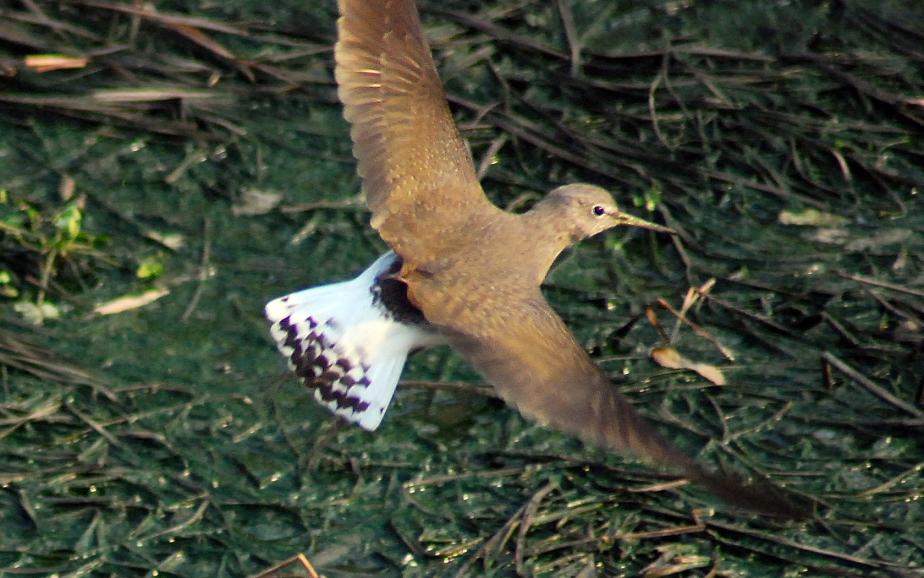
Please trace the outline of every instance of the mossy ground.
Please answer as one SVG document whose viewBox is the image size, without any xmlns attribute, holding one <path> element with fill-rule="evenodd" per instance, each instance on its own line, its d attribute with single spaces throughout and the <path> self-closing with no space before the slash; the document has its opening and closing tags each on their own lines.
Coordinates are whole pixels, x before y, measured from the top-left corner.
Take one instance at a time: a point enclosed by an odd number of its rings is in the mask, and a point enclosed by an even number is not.
<svg viewBox="0 0 924 578">
<path fill-rule="evenodd" d="M 673 240 L 636 231 L 615 230 L 568 253 L 548 280 L 546 294 L 615 383 L 674 441 L 710 464 L 771 479 L 818 504 L 809 522 L 787 525 L 730 511 L 698 488 L 672 485 L 673 478 L 530 423 L 475 387 L 450 387 L 480 380 L 459 358 L 441 349 L 415 356 L 383 426 L 375 435 L 336 425 L 286 373 L 266 334 L 261 305 L 282 292 L 351 276 L 385 248 L 369 227 L 330 74 L 334 3 L 196 2 L 119 3 L 33 0 L 0 7 L 0 210 L 0 575 L 235 577 L 255 574 L 302 551 L 326 576 L 537 575 L 757 576 L 914 576 L 924 566 L 924 393 L 924 209 L 924 51 L 924 6 L 911 2 L 556 2 L 420 2 L 442 76 L 491 198 L 503 206 L 525 206 L 556 184 L 578 179 L 606 185 L 635 214 L 665 222 L 682 233 Z M 693 373 L 659 368 L 647 353 L 665 340 L 643 314 L 650 307 L 668 335 L 676 321 L 657 299 L 679 308 L 688 290 L 717 282 L 686 315 L 735 357 L 681 324 L 673 343 L 685 356 L 721 367 L 729 384 L 716 387 Z M 39 73 L 22 58 L 51 53 L 89 58 L 82 67 Z M 161 298 L 112 316 L 93 313 L 96 306 L 148 291 Z"/>
</svg>

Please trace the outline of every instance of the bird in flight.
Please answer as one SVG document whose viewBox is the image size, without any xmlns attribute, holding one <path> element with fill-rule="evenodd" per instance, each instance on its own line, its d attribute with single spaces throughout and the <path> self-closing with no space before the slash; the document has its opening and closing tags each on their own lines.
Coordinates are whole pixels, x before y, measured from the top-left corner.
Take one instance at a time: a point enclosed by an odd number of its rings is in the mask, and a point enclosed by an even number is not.
<svg viewBox="0 0 924 578">
<path fill-rule="evenodd" d="M 355 279 L 296 292 L 270 301 L 265 308 L 272 336 L 291 367 L 318 400 L 337 415 L 369 431 L 377 429 L 393 395 L 407 357 L 412 350 L 448 343 L 494 386 L 498 395 L 528 418 L 606 448 L 630 452 L 698 482 L 728 502 L 759 512 L 797 517 L 790 503 L 767 484 L 747 485 L 732 476 L 712 472 L 672 446 L 617 391 L 542 296 L 540 286 L 557 256 L 571 244 L 617 226 L 638 227 L 667 234 L 672 230 L 622 212 L 607 191 L 591 184 L 568 184 L 554 189 L 526 213 L 514 214 L 493 206 L 482 190 L 470 154 L 452 118 L 413 0 L 339 0 L 338 40 L 335 49 L 335 75 L 373 226 L 390 249 Z"/>
</svg>

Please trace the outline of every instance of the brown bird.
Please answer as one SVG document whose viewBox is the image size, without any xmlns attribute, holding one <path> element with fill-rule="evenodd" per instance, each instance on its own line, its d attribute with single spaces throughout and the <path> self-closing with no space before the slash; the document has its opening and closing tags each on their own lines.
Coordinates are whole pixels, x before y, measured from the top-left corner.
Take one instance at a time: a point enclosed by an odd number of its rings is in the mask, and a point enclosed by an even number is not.
<svg viewBox="0 0 924 578">
<path fill-rule="evenodd" d="M 543 297 L 540 286 L 557 256 L 573 243 L 616 226 L 627 225 L 668 233 L 673 231 L 622 212 L 605 189 L 585 183 L 557 187 L 525 214 L 512 214 L 489 202 L 476 176 L 472 158 L 453 121 L 413 0 L 339 0 L 338 40 L 335 50 L 337 90 L 348 122 L 373 228 L 392 249 L 354 280 L 300 291 L 271 301 L 265 308 L 273 337 L 292 368 L 321 402 L 345 419 L 371 431 L 377 428 L 391 399 L 409 351 L 447 342 L 467 359 L 495 388 L 500 397 L 527 417 L 603 447 L 628 451 L 696 480 L 727 501 L 754 510 L 791 517 L 797 515 L 785 499 L 765 485 L 747 486 L 733 478 L 709 471 L 665 441 L 612 386 Z"/>
</svg>

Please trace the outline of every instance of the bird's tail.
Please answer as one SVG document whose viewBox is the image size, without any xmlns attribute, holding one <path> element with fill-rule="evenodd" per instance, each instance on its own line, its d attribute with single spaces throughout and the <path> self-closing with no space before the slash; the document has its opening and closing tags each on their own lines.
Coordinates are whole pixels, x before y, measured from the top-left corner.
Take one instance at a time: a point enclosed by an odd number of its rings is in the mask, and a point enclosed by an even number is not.
<svg viewBox="0 0 924 578">
<path fill-rule="evenodd" d="M 370 431 L 378 427 L 393 395 L 409 351 L 418 345 L 421 330 L 396 320 L 377 298 L 377 287 L 382 275 L 390 272 L 396 261 L 394 253 L 387 253 L 354 280 L 297 291 L 270 301 L 265 308 L 265 314 L 271 325 L 271 334 L 279 350 L 288 360 L 289 366 L 314 393 L 317 400 L 336 414 Z"/>
</svg>

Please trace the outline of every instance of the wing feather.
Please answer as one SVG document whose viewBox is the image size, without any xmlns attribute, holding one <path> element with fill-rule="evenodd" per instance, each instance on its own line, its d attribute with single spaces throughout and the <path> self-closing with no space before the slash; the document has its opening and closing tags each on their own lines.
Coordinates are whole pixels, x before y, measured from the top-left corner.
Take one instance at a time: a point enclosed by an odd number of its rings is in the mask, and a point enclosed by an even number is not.
<svg viewBox="0 0 924 578">
<path fill-rule="evenodd" d="M 476 313 L 471 315 L 457 314 L 451 319 L 441 319 L 438 326 L 451 337 L 451 344 L 493 385 L 500 396 L 527 417 L 578 437 L 588 443 L 632 454 L 679 473 L 704 486 L 724 501 L 749 510 L 787 518 L 802 518 L 807 511 L 795 507 L 778 489 L 765 482 L 746 484 L 736 477 L 709 471 L 664 439 L 612 385 L 577 342 L 558 315 L 550 308 L 537 289 L 528 299 L 507 299 L 502 318 Z"/>
<path fill-rule="evenodd" d="M 453 121 L 413 0 L 340 0 L 339 39 L 335 48 L 335 73 L 346 120 L 351 124 L 351 136 L 368 207 L 373 212 L 372 225 L 387 243 L 411 265 L 425 264 L 439 257 L 447 249 L 458 244 L 458 236 L 501 212 L 485 196 L 476 176 L 470 154 Z"/>
</svg>

